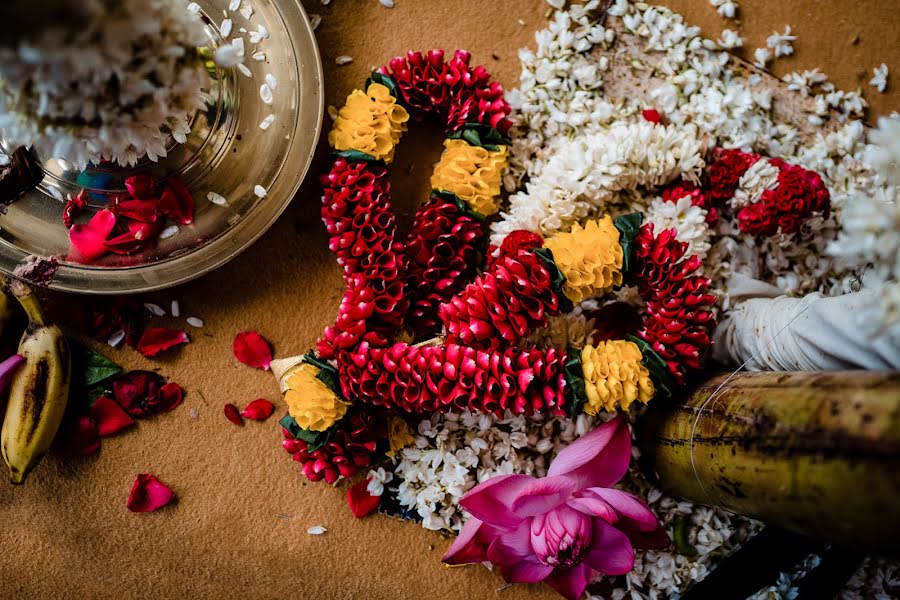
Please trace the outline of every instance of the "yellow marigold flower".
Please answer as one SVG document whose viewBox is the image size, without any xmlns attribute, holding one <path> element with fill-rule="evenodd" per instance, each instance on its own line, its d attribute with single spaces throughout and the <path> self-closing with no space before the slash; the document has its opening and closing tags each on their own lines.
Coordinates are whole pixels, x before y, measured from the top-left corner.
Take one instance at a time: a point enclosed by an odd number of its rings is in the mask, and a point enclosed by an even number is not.
<svg viewBox="0 0 900 600">
<path fill-rule="evenodd" d="M 444 143 L 445 149 L 439 162 L 435 167 L 431 180 L 432 188 L 453 193 L 462 200 L 473 210 L 487 217 L 498 210 L 501 180 L 502 174 L 507 164 L 507 147 L 502 145 L 494 152 L 481 147 L 469 145 L 466 141 L 458 139 L 447 139 Z"/>
<path fill-rule="evenodd" d="M 615 227 L 611 218 L 607 215 L 601 219 L 587 222 L 584 227 L 576 224 L 570 232 L 558 234 L 545 242 L 544 246 L 552 251 L 554 262 L 566 278 L 566 282 L 563 287 L 563 293 L 573 302 L 578 303 L 587 298 L 599 296 L 622 284 L 623 251 L 619 243 L 619 232 Z"/>
<path fill-rule="evenodd" d="M 341 400 L 336 394 L 317 377 L 320 369 L 314 365 L 303 363 L 296 368 L 287 379 L 287 390 L 285 394 L 285 400 L 289 408 L 289 413 L 301 428 L 318 432 L 325 431 L 344 416 L 350 404 Z"/>
<path fill-rule="evenodd" d="M 340 110 L 329 135 L 329 143 L 333 149 L 338 151 L 357 150 L 389 163 L 393 160 L 395 147 L 405 129 L 410 114 L 391 96 L 387 86 L 373 82 L 365 92 L 356 89 L 349 95 L 346 103 Z"/>
<path fill-rule="evenodd" d="M 589 345 L 583 348 L 581 357 L 587 397 L 587 403 L 583 411 L 590 415 L 595 415 L 601 410 L 613 412 L 618 404 L 625 411 L 636 400 L 646 404 L 653 397 L 654 387 L 647 369 L 641 364 L 642 356 L 639 347 L 632 342 L 624 340 L 611 340 L 601 342 L 596 346 Z"/>
<path fill-rule="evenodd" d="M 406 421 L 400 417 L 395 416 L 390 419 L 388 426 L 388 438 L 390 450 L 386 453 L 388 457 L 392 458 L 402 449 L 412 444 L 415 440 L 412 430 Z"/>
</svg>

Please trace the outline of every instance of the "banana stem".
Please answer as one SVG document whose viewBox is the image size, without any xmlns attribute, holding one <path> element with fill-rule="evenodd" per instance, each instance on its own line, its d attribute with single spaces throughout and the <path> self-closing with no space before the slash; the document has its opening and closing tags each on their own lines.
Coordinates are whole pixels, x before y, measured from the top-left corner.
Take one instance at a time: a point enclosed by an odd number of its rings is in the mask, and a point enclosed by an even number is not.
<svg viewBox="0 0 900 600">
<path fill-rule="evenodd" d="M 37 298 L 34 294 L 31 288 L 19 281 L 13 280 L 9 285 L 11 291 L 27 314 L 30 327 L 40 327 L 46 325 L 42 308 Z"/>
</svg>

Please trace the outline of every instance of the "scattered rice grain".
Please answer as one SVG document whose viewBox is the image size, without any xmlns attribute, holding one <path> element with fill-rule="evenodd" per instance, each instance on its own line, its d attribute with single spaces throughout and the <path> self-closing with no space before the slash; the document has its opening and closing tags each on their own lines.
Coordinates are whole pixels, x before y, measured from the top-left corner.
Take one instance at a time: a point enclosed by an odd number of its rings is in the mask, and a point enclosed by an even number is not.
<svg viewBox="0 0 900 600">
<path fill-rule="evenodd" d="M 179 227 L 176 225 L 171 225 L 162 230 L 159 237 L 161 239 L 167 239 L 173 236 L 179 232 Z"/>
<path fill-rule="evenodd" d="M 235 11 L 239 8 L 241 0 L 230 0 L 228 9 L 230 10 L 228 11 Z"/>
<path fill-rule="evenodd" d="M 220 26 L 220 35 L 224 38 L 228 38 L 232 30 L 233 23 L 230 18 L 225 18 L 222 22 Z"/>
<path fill-rule="evenodd" d="M 252 78 L 252 73 L 248 67 L 242 63 L 238 63 L 237 65 L 237 69 L 245 76 L 249 78 Z"/>
<path fill-rule="evenodd" d="M 267 130 L 272 124 L 275 120 L 275 114 L 271 114 L 266 117 L 263 120 L 259 125 L 259 128 L 263 130 Z"/>
<path fill-rule="evenodd" d="M 307 533 L 311 535 L 321 535 L 328 531 L 324 526 L 316 525 L 318 526 L 312 526 L 307 529 Z M 325 0 L 322 1 L 325 2 Z"/>
<path fill-rule="evenodd" d="M 144 307 L 152 314 L 155 316 L 165 316 L 166 312 L 162 307 L 154 303 L 144 303 Z"/>
<path fill-rule="evenodd" d="M 272 91 L 268 84 L 262 84 L 259 91 L 260 97 L 265 104 L 270 105 L 273 103 L 273 96 Z"/>
<path fill-rule="evenodd" d="M 207 199 L 214 204 L 221 206 L 228 206 L 227 200 L 221 195 L 215 192 L 211 191 L 207 193 Z"/>
<path fill-rule="evenodd" d="M 310 17 L 310 24 L 313 31 L 316 31 L 321 24 L 322 20 L 321 15 L 317 14 L 311 14 Z"/>
<path fill-rule="evenodd" d="M 266 197 L 267 193 L 267 189 L 262 186 L 258 184 L 254 186 L 254 192 L 257 197 L 262 198 Z"/>
<path fill-rule="evenodd" d="M 335 63 L 339 66 L 343 66 L 349 64 L 353 62 L 353 57 L 346 55 L 342 55 L 335 58 Z"/>
<path fill-rule="evenodd" d="M 111 335 L 111 336 L 107 342 L 109 346 L 114 348 L 120 344 L 124 339 L 126 335 L 124 330 L 120 329 Z"/>
<path fill-rule="evenodd" d="M 252 57 L 255 61 L 262 62 L 266 60 L 266 54 L 263 52 L 257 52 L 252 55 Z"/>
<path fill-rule="evenodd" d="M 178 318 L 180 317 L 180 304 L 177 300 L 173 300 L 171 303 L 171 313 L 173 317 Z"/>
<path fill-rule="evenodd" d="M 379 0 L 380 4 L 385 7 L 387 8 L 391 8 L 395 7 L 394 0 Z"/>
<path fill-rule="evenodd" d="M 277 80 L 275 76 L 271 73 L 267 73 L 265 76 L 265 80 L 266 84 L 270 87 L 270 89 L 274 91 L 277 87 Z"/>
<path fill-rule="evenodd" d="M 253 14 L 253 8 L 249 2 L 244 2 L 241 6 L 240 10 L 240 14 L 247 20 L 249 20 Z"/>
<path fill-rule="evenodd" d="M 197 328 L 204 328 L 204 322 L 202 319 L 195 317 L 188 317 L 185 322 L 191 326 Z"/>
</svg>

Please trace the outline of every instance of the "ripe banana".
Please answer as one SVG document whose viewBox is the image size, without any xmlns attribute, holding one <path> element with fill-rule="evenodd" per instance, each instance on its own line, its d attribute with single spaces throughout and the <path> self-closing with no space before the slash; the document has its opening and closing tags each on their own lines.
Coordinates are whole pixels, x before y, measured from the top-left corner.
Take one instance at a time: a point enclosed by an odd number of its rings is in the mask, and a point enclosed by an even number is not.
<svg viewBox="0 0 900 600">
<path fill-rule="evenodd" d="M 71 362 L 68 344 L 59 326 L 46 323 L 38 300 L 27 286 L 18 282 L 10 282 L 10 289 L 27 313 L 29 321 L 19 345 L 18 354 L 24 357 L 25 362 L 15 373 L 12 380 L 7 408 L 0 433 L 0 451 L 10 471 L 11 483 L 21 484 L 49 448 L 62 420 L 68 398 L 71 370 Z"/>
</svg>

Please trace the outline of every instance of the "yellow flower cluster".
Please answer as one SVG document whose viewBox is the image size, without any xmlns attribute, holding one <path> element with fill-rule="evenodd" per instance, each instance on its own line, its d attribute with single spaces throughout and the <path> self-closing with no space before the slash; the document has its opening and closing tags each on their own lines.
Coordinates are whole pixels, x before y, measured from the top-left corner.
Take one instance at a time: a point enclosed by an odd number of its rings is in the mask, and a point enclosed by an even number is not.
<svg viewBox="0 0 900 600">
<path fill-rule="evenodd" d="M 389 163 L 393 160 L 394 151 L 406 126 L 409 116 L 408 112 L 398 104 L 385 85 L 373 82 L 365 92 L 356 89 L 349 95 L 346 103 L 340 110 L 329 135 L 329 142 L 332 148 L 338 151 L 357 150 Z"/>
<path fill-rule="evenodd" d="M 444 143 L 445 149 L 439 162 L 435 167 L 431 180 L 432 188 L 453 193 L 462 200 L 474 211 L 486 216 L 492 215 L 498 210 L 501 180 L 502 175 L 507 163 L 507 147 L 502 145 L 494 152 L 481 147 L 469 145 L 466 141 L 458 139 L 447 139 Z"/>
<path fill-rule="evenodd" d="M 583 228 L 577 223 L 570 232 L 559 234 L 545 241 L 544 246 L 552 251 L 554 262 L 566 278 L 566 282 L 563 287 L 563 293 L 573 302 L 578 303 L 587 298 L 599 296 L 609 292 L 613 287 L 621 285 L 623 280 L 622 269 L 624 253 L 619 243 L 619 232 L 615 227 L 611 218 L 607 215 L 601 219 L 587 222 Z"/>
<path fill-rule="evenodd" d="M 615 411 L 617 404 L 626 411 L 635 399 L 645 404 L 653 397 L 654 387 L 647 369 L 641 363 L 642 356 L 639 347 L 632 342 L 624 340 L 610 340 L 599 343 L 596 347 L 589 345 L 582 349 L 582 365 L 588 401 L 583 411 L 590 415 L 596 415 L 600 410 Z"/>
<path fill-rule="evenodd" d="M 413 444 L 415 440 L 412 430 L 407 422 L 402 417 L 394 416 L 389 420 L 388 427 L 388 431 L 389 451 L 386 453 L 388 457 L 394 458 L 400 450 Z"/>
<path fill-rule="evenodd" d="M 285 400 L 289 408 L 289 413 L 301 428 L 312 431 L 320 432 L 326 430 L 330 427 L 346 413 L 349 403 L 343 401 L 327 386 L 317 376 L 320 369 L 312 364 L 302 363 L 287 378 L 287 390 L 285 394 Z"/>
</svg>

